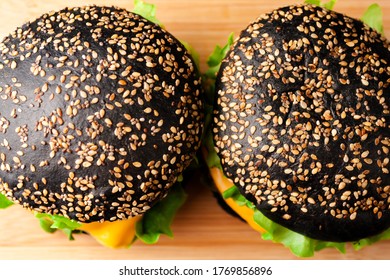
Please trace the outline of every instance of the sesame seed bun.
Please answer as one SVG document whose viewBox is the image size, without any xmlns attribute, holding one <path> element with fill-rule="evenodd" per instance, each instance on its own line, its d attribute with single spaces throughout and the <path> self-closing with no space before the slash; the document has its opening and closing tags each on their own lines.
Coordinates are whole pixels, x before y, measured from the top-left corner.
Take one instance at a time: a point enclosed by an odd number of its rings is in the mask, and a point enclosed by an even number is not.
<svg viewBox="0 0 390 280">
<path fill-rule="evenodd" d="M 240 190 L 266 217 L 294 231 L 315 239 L 340 242 L 353 241 L 378 234 L 390 227 L 389 195 L 390 191 L 389 161 L 390 135 L 389 89 L 390 75 L 390 44 L 383 36 L 359 21 L 338 13 L 310 5 L 300 5 L 281 8 L 258 18 L 243 31 L 222 63 L 217 79 L 213 129 L 215 145 L 225 174 Z"/>
<path fill-rule="evenodd" d="M 0 47 L 0 191 L 9 198 L 25 207 L 36 211 L 62 215 L 80 222 L 107 221 L 121 220 L 144 213 L 165 195 L 181 173 L 189 164 L 200 145 L 203 121 L 200 78 L 193 60 L 180 42 L 164 29 L 140 16 L 119 8 L 89 6 L 64 9 L 60 11 L 44 14 L 36 20 L 22 26 L 3 40 Z"/>
</svg>

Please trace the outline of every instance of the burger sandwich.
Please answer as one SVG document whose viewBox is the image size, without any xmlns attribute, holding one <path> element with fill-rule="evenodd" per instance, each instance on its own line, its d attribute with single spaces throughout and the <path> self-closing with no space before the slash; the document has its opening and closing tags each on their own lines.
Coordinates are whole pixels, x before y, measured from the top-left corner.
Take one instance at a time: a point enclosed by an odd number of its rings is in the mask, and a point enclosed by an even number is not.
<svg viewBox="0 0 390 280">
<path fill-rule="evenodd" d="M 346 243 L 350 242 L 357 249 L 376 241 L 390 237 L 390 158 L 390 43 L 383 35 L 361 21 L 316 5 L 294 5 L 277 9 L 260 17 L 248 25 L 230 47 L 216 49 L 220 53 L 227 52 L 220 66 L 211 59 L 211 66 L 220 68 L 216 77 L 212 111 L 208 120 L 210 125 L 205 142 L 205 156 L 216 190 L 228 206 L 266 239 L 283 244 L 296 255 L 303 257 L 312 256 L 315 251 L 328 247 L 334 247 L 344 253 Z"/>
<path fill-rule="evenodd" d="M 89 233 L 105 246 L 114 247 L 128 246 L 137 238 L 149 243 L 156 242 L 160 234 L 172 235 L 170 224 L 177 209 L 183 204 L 186 195 L 181 185 L 183 171 L 189 166 L 199 146 L 203 127 L 203 106 L 199 73 L 193 59 L 181 42 L 157 24 L 135 13 L 116 7 L 84 6 L 65 9 L 45 14 L 34 21 L 25 24 L 3 39 L 0 46 L 0 207 L 4 208 L 16 204 L 33 211 L 47 232 L 62 229 L 71 238 L 75 231 Z M 141 10 L 145 7 L 143 2 L 136 0 L 136 9 Z M 149 13 L 153 19 L 154 10 L 152 6 L 145 6 Z"/>
</svg>

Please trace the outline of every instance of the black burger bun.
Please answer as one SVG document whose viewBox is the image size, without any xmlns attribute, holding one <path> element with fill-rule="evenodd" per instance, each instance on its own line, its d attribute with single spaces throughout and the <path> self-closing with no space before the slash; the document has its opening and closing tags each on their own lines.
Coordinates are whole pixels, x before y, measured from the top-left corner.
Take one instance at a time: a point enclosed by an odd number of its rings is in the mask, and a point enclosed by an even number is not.
<svg viewBox="0 0 390 280">
<path fill-rule="evenodd" d="M 80 222 L 107 221 L 121 220 L 144 213 L 164 196 L 190 162 L 199 147 L 203 124 L 203 105 L 198 71 L 190 55 L 178 40 L 159 26 L 138 15 L 116 7 L 87 6 L 64 9 L 60 11 L 44 14 L 36 20 L 24 25 L 5 38 L 0 45 L 0 191 L 13 201 L 35 211 L 62 215 Z"/>
<path fill-rule="evenodd" d="M 264 215 L 283 226 L 314 239 L 340 242 L 357 240 L 378 234 L 390 227 L 390 178 L 389 174 L 390 124 L 390 44 L 384 37 L 360 21 L 320 7 L 308 5 L 283 7 L 258 18 L 243 31 L 222 63 L 217 79 L 216 90 L 217 94 L 213 116 L 214 141 L 225 174 Z"/>
</svg>

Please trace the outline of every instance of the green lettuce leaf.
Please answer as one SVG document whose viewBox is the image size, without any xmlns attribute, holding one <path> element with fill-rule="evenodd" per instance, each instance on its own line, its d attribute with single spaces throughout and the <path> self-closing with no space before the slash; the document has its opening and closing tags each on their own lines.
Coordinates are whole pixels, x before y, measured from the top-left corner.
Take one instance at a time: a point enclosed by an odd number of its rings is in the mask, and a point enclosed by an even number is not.
<svg viewBox="0 0 390 280">
<path fill-rule="evenodd" d="M 238 188 L 234 185 L 222 193 L 222 197 L 225 199 L 231 198 L 240 206 L 245 206 L 251 209 L 255 209 L 255 208 L 254 204 L 247 200 L 240 192 Z"/>
<path fill-rule="evenodd" d="M 234 186 L 232 186 L 232 187 L 226 190 L 222 195 L 223 198 L 226 199 L 230 198 L 237 199 L 237 195 L 241 195 L 240 194 L 238 190 L 239 189 Z"/>
<path fill-rule="evenodd" d="M 389 229 L 378 235 L 371 237 L 359 240 L 360 241 L 355 242 L 352 244 L 355 250 L 360 250 L 360 249 L 372 244 L 379 241 L 384 240 L 390 239 L 390 229 Z"/>
<path fill-rule="evenodd" d="M 222 165 L 221 167 L 220 159 L 215 151 L 213 139 L 211 131 L 210 130 L 205 133 L 205 137 L 203 141 L 203 144 L 207 151 L 207 154 L 205 158 L 204 158 L 208 167 L 216 167 L 222 170 Z"/>
<path fill-rule="evenodd" d="M 9 207 L 9 206 L 13 205 L 13 202 L 11 201 L 2 194 L 0 192 L 0 209 L 4 209 Z"/>
<path fill-rule="evenodd" d="M 337 1 L 338 0 L 331 0 L 327 2 L 323 3 L 322 4 L 321 0 L 306 0 L 305 3 L 306 4 L 310 4 L 315 5 L 326 8 L 327 9 L 332 10 Z"/>
<path fill-rule="evenodd" d="M 218 71 L 222 61 L 225 57 L 230 48 L 234 41 L 234 35 L 235 34 L 231 33 L 228 38 L 228 40 L 226 44 L 222 47 L 218 45 L 216 46 L 210 56 L 208 57 L 207 64 L 209 67 L 208 71 L 206 73 L 208 76 L 215 77 Z"/>
<path fill-rule="evenodd" d="M 177 211 L 184 203 L 187 197 L 186 193 L 178 180 L 171 189 L 168 195 L 162 200 L 155 205 L 149 210 L 144 214 L 142 220 L 136 223 L 136 237 L 142 241 L 147 244 L 153 244 L 157 242 L 162 233 L 170 237 L 174 237 L 171 228 L 171 224 Z"/>
<path fill-rule="evenodd" d="M 255 207 L 252 202 L 248 201 L 245 197 L 241 195 L 237 187 L 233 186 L 227 190 L 222 194 L 223 198 L 231 198 L 235 200 L 238 205 L 245 206 L 255 210 L 253 218 L 256 223 L 263 228 L 266 232 L 261 235 L 264 240 L 269 240 L 276 243 L 281 243 L 291 251 L 295 255 L 299 257 L 311 257 L 318 251 L 328 248 L 334 248 L 342 253 L 346 252 L 346 242 L 331 242 L 313 239 L 293 231 L 278 224 L 269 219 L 258 210 Z M 390 228 L 382 233 L 375 236 L 363 239 L 352 243 L 354 249 L 359 250 L 378 241 L 383 240 L 390 239 Z"/>
<path fill-rule="evenodd" d="M 137 14 L 140 15 L 148 20 L 161 26 L 162 26 L 161 22 L 156 18 L 156 8 L 154 4 L 150 4 L 145 2 L 142 0 L 134 0 L 134 7 L 132 11 Z"/>
<path fill-rule="evenodd" d="M 203 76 L 206 95 L 206 99 L 207 105 L 213 105 L 214 99 L 215 83 L 216 77 L 223 59 L 224 59 L 234 42 L 234 35 L 235 34 L 231 33 L 228 38 L 227 43 L 222 47 L 218 45 L 215 47 L 213 51 L 209 56 L 207 60 L 207 64 L 208 68 L 206 72 L 205 72 Z"/>
<path fill-rule="evenodd" d="M 283 244 L 285 247 L 289 248 L 291 252 L 295 255 L 299 257 L 310 257 L 314 255 L 315 251 L 321 250 L 325 248 L 333 247 L 340 251 L 341 253 L 345 253 L 345 243 L 329 242 L 317 240 L 310 238 L 298 233 L 288 229 L 272 221 L 266 217 L 259 211 L 255 209 L 254 221 L 264 229 L 267 231 L 261 235 L 264 240 L 270 240 L 274 242 Z"/>
<path fill-rule="evenodd" d="M 377 4 L 371 4 L 367 9 L 362 17 L 362 21 L 375 30 L 382 34 L 384 34 L 383 21 L 383 15 L 381 7 Z"/>
<path fill-rule="evenodd" d="M 168 195 L 144 214 L 142 220 L 136 223 L 136 237 L 133 242 L 138 238 L 139 239 L 148 244 L 153 244 L 157 242 L 161 234 L 165 234 L 172 238 L 173 236 L 170 226 L 177 211 L 184 203 L 187 197 L 185 192 L 182 187 L 183 175 L 180 175 L 177 181 L 170 191 Z M 74 240 L 73 234 L 82 233 L 80 229 L 81 224 L 68 218 L 62 216 L 43 213 L 36 213 L 35 216 L 38 220 L 42 229 L 49 233 L 53 233 L 58 230 L 60 230 L 65 233 L 69 240 Z"/>
<path fill-rule="evenodd" d="M 75 233 L 79 233 L 82 231 L 76 230 L 82 225 L 68 218 L 57 215 L 54 215 L 42 213 L 36 213 L 35 216 L 39 221 L 41 228 L 47 232 L 52 233 L 59 229 L 63 231 L 70 240 L 74 240 L 73 235 Z M 14 203 L 9 200 L 2 194 L 0 194 L 0 209 L 4 209 L 14 204 Z"/>
<path fill-rule="evenodd" d="M 205 105 L 204 107 L 205 111 L 205 120 L 204 122 L 205 132 L 202 136 L 205 141 L 212 141 L 211 134 L 208 133 L 210 123 L 211 123 L 213 107 L 215 91 L 215 85 L 216 77 L 223 59 L 224 59 L 227 53 L 233 44 L 234 40 L 234 36 L 232 32 L 228 38 L 227 43 L 222 47 L 218 45 L 214 48 L 213 52 L 209 56 L 207 61 L 208 69 L 202 76 L 202 84 L 204 89 Z M 209 159 L 212 160 L 212 158 Z"/>
<path fill-rule="evenodd" d="M 365 12 L 362 17 L 361 20 L 369 26 L 377 31 L 382 34 L 384 34 L 383 21 L 383 15 L 381 7 L 377 4 L 375 3 L 371 5 L 370 5 Z M 327 2 L 324 3 L 319 0 L 305 0 L 304 4 L 310 4 L 315 5 L 326 8 L 330 10 L 332 10 L 337 1 L 338 0 L 331 0 Z"/>
<path fill-rule="evenodd" d="M 276 243 L 280 243 L 289 249 L 295 255 L 301 257 L 309 257 L 313 256 L 315 251 L 318 250 L 329 247 L 336 247 L 341 252 L 345 252 L 345 245 L 336 243 L 317 241 L 290 230 L 276 223 L 269 219 L 256 209 L 253 203 L 248 200 L 241 194 L 236 186 L 233 186 L 227 190 L 221 195 L 225 199 L 230 198 L 234 199 L 237 204 L 241 206 L 245 206 L 255 211 L 253 218 L 255 222 L 263 228 L 266 232 L 262 234 L 262 239 L 272 241 Z"/>
<path fill-rule="evenodd" d="M 62 216 L 43 213 L 37 213 L 36 212 L 35 217 L 39 219 L 41 228 L 49 233 L 52 233 L 59 229 L 59 230 L 63 231 L 68 238 L 70 240 L 74 240 L 73 233 L 78 233 L 82 232 L 78 230 L 81 226 L 81 224 L 68 218 Z"/>
</svg>

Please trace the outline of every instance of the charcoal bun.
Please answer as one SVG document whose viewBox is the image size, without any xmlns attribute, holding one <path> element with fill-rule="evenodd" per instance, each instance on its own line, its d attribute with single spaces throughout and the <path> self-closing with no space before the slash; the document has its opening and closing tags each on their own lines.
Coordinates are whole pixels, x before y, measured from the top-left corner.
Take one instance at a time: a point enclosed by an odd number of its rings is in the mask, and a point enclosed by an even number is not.
<svg viewBox="0 0 390 280">
<path fill-rule="evenodd" d="M 340 242 L 354 241 L 381 233 L 390 227 L 390 178 L 389 174 L 390 124 L 390 44 L 383 36 L 360 21 L 320 7 L 308 5 L 295 5 L 277 9 L 255 20 L 243 31 L 222 63 L 217 79 L 215 109 L 213 115 L 214 142 L 225 174 L 262 213 L 272 220 L 294 231 L 315 239 Z"/>
<path fill-rule="evenodd" d="M 124 219 L 143 213 L 164 197 L 182 172 L 189 164 L 200 145 L 200 137 L 203 126 L 202 100 L 200 78 L 194 61 L 181 43 L 164 29 L 138 15 L 117 7 L 86 6 L 65 9 L 45 14 L 17 29 L 3 40 L 0 49 L 0 191 L 13 201 L 35 211 L 62 215 L 80 222 L 111 221 Z"/>
</svg>

